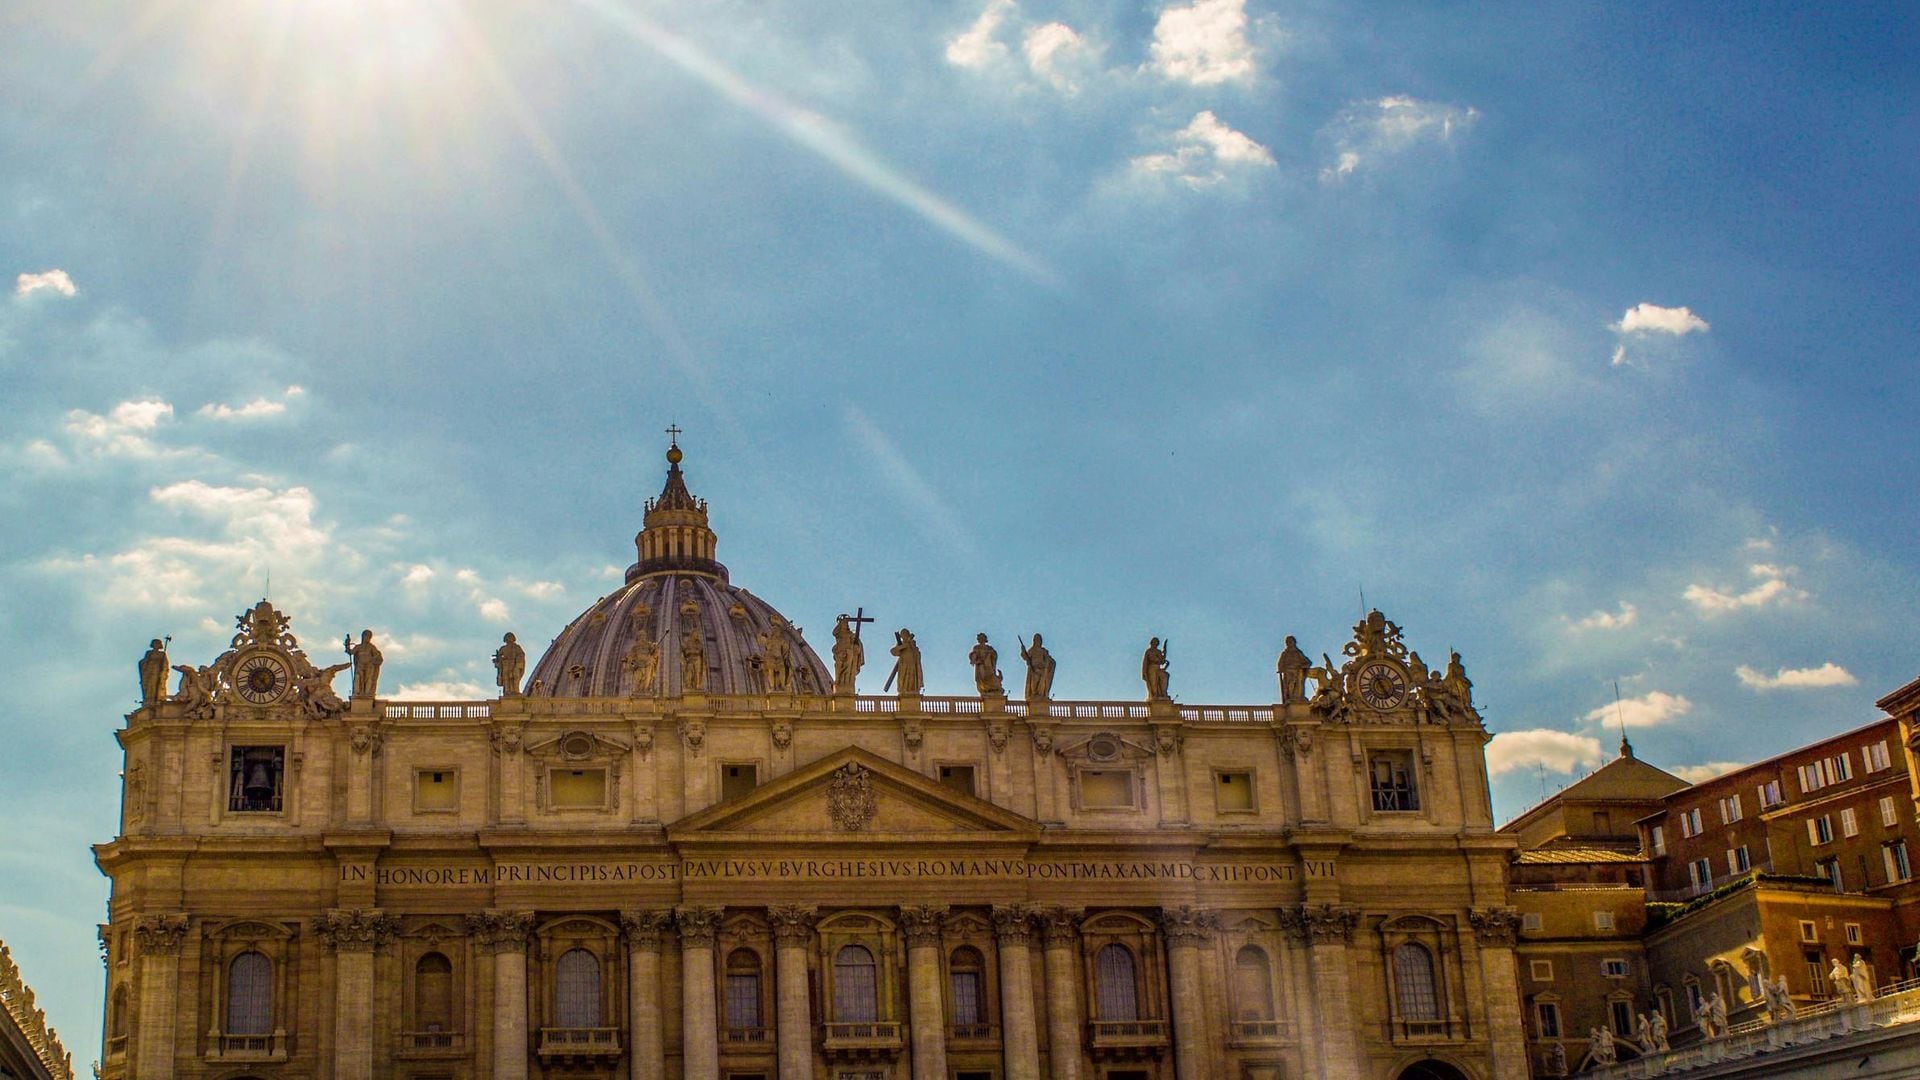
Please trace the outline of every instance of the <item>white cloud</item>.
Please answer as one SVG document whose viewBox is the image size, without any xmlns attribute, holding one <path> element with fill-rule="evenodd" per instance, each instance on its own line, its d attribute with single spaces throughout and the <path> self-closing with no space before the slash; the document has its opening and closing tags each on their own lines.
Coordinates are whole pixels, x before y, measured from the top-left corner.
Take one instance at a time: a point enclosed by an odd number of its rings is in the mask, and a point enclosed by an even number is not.
<svg viewBox="0 0 1920 1080">
<path fill-rule="evenodd" d="M 40 292 L 47 292 L 70 298 L 76 295 L 77 289 L 67 272 L 57 268 L 38 273 L 19 273 L 16 278 L 15 295 L 23 297 Z"/>
<path fill-rule="evenodd" d="M 1015 0 L 990 0 L 979 16 L 969 27 L 948 41 L 945 52 L 947 62 L 956 66 L 979 70 L 1007 57 L 1009 49 L 996 39 L 1000 26 L 1016 8 Z"/>
<path fill-rule="evenodd" d="M 1248 40 L 1244 0 L 1194 0 L 1189 5 L 1163 7 L 1156 22 L 1147 68 L 1167 79 L 1203 86 L 1253 79 L 1257 69 L 1253 49 Z"/>
<path fill-rule="evenodd" d="M 1173 135 L 1174 151 L 1135 157 L 1128 166 L 1133 175 L 1141 177 L 1170 177 L 1195 190 L 1216 186 L 1251 169 L 1274 167 L 1274 159 L 1265 147 L 1221 122 L 1211 111 L 1202 111 L 1184 128 Z"/>
<path fill-rule="evenodd" d="M 1791 669 L 1782 668 L 1770 676 L 1747 665 L 1738 666 L 1735 673 L 1742 684 L 1753 690 L 1763 692 L 1781 689 L 1813 689 L 1855 685 L 1858 679 L 1842 667 L 1832 662 L 1827 662 L 1816 668 Z"/>
<path fill-rule="evenodd" d="M 1783 603 L 1806 599 L 1807 593 L 1790 585 L 1785 579 L 1795 572 L 1794 568 L 1770 564 L 1755 564 L 1749 567 L 1749 574 L 1762 580 L 1745 592 L 1693 583 L 1684 590 L 1682 596 L 1703 614 L 1711 616 L 1764 607 L 1770 604 Z"/>
<path fill-rule="evenodd" d="M 381 695 L 397 701 L 468 701 L 488 699 L 497 694 L 497 689 L 484 687 L 475 682 L 460 680 L 432 680 L 401 684 L 391 695 Z"/>
<path fill-rule="evenodd" d="M 1633 604 L 1622 601 L 1617 612 L 1597 610 L 1582 618 L 1571 622 L 1571 628 L 1578 631 L 1593 630 L 1608 630 L 1623 629 L 1634 625 L 1638 620 L 1637 608 Z"/>
<path fill-rule="evenodd" d="M 1096 52 L 1080 34 L 1064 23 L 1052 22 L 1029 29 L 1024 38 L 1022 49 L 1030 69 L 1034 74 L 1064 94 L 1073 95 L 1081 89 L 1077 74 L 1088 65 Z"/>
<path fill-rule="evenodd" d="M 1486 761 L 1490 775 L 1496 776 L 1526 768 L 1541 766 L 1558 773 L 1570 773 L 1581 767 L 1598 765 L 1606 759 L 1599 741 L 1592 737 L 1551 729 L 1530 729 L 1496 733 L 1486 747 Z"/>
<path fill-rule="evenodd" d="M 246 421 L 262 419 L 285 413 L 290 402 L 306 393 L 302 387 L 296 385 L 287 387 L 278 401 L 260 397 L 238 406 L 232 406 L 222 403 L 207 403 L 197 410 L 197 415 L 219 421 Z"/>
<path fill-rule="evenodd" d="M 1625 726 L 1630 728 L 1658 726 L 1688 713 L 1693 705 L 1686 697 L 1659 691 L 1652 691 L 1638 697 L 1625 698 L 1616 703 L 1609 703 L 1593 709 L 1584 715 L 1583 721 L 1605 727 Z"/>
<path fill-rule="evenodd" d="M 478 600 L 477 611 L 482 617 L 494 622 L 505 623 L 510 617 L 509 610 L 505 602 L 495 596 Z"/>
<path fill-rule="evenodd" d="M 1332 140 L 1336 152 L 1333 161 L 1323 168 L 1319 177 L 1326 183 L 1338 183 L 1365 168 L 1371 168 L 1420 144 L 1448 144 L 1456 133 L 1473 125 L 1481 115 L 1474 108 L 1419 100 L 1403 95 L 1394 95 L 1350 105 L 1323 130 Z"/>
<path fill-rule="evenodd" d="M 97 456 L 148 458 L 161 456 L 163 452 L 148 436 L 165 420 L 170 420 L 174 413 L 173 405 L 164 401 L 149 399 L 117 403 L 105 416 L 78 409 L 70 410 L 65 416 L 65 428 L 80 448 Z"/>
<path fill-rule="evenodd" d="M 1726 774 L 1743 767 L 1747 763 L 1735 762 L 1710 762 L 1708 763 L 1670 767 L 1665 770 L 1690 784 L 1697 784 Z"/>
<path fill-rule="evenodd" d="M 564 587 L 561 583 L 553 581 L 536 581 L 531 583 L 513 583 L 520 591 L 529 597 L 536 599 L 549 599 L 561 596 L 564 592 Z"/>
<path fill-rule="evenodd" d="M 1707 332 L 1710 328 L 1709 323 L 1695 315 L 1686 306 L 1670 308 L 1642 302 L 1624 313 L 1620 321 L 1611 327 L 1615 332 L 1624 334 L 1657 332 L 1678 336 L 1696 332 Z"/>
<path fill-rule="evenodd" d="M 434 578 L 435 572 L 431 566 L 424 564 L 412 564 L 406 568 L 400 582 L 404 587 L 415 588 L 424 587 Z"/>
</svg>

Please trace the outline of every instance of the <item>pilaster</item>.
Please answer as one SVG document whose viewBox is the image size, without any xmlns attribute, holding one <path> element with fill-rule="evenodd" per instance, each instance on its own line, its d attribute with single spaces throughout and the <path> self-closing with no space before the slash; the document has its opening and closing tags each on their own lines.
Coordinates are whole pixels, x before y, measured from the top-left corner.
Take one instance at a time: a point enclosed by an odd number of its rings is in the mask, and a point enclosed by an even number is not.
<svg viewBox="0 0 1920 1080">
<path fill-rule="evenodd" d="M 779 1073 L 781 1080 L 811 1080 L 814 1074 L 807 971 L 807 951 L 812 939 L 814 908 L 799 906 L 774 906 L 767 909 L 776 945 L 777 1027 Z"/>
<path fill-rule="evenodd" d="M 711 906 L 683 906 L 675 909 L 675 922 L 680 934 L 682 955 L 683 1031 L 683 1075 L 688 1078 L 718 1076 L 717 1002 L 713 949 L 723 909 Z"/>
<path fill-rule="evenodd" d="M 1031 910 L 1023 905 L 995 905 L 991 912 L 998 952 L 1003 1030 L 1003 1049 L 1007 1080 L 1039 1080 L 1038 1040 L 1032 980 L 1031 946 L 1033 938 L 1033 918 Z"/>
<path fill-rule="evenodd" d="M 139 960 L 137 998 L 139 1002 L 134 1053 L 135 1075 L 144 1080 L 171 1080 L 175 1073 L 175 1012 L 177 1001 L 180 954 L 189 925 L 189 918 L 182 913 L 140 916 L 134 923 L 135 950 Z"/>
<path fill-rule="evenodd" d="M 947 909 L 944 905 L 915 905 L 900 907 L 900 921 L 907 944 L 907 967 L 913 1080 L 947 1080 L 945 1012 L 941 973 L 941 933 Z"/>
<path fill-rule="evenodd" d="M 392 939 L 398 924 L 378 910 L 332 909 L 316 922 L 315 930 L 322 943 L 334 953 L 333 1038 L 334 1076 L 337 1080 L 370 1080 L 373 1074 L 374 986 L 374 954 L 379 947 Z"/>
<path fill-rule="evenodd" d="M 525 1080 L 528 1073 L 529 1030 L 527 1008 L 527 939 L 533 923 L 533 912 L 488 911 L 467 917 L 468 926 L 484 951 L 493 955 L 493 1045 L 492 1080 Z"/>
<path fill-rule="evenodd" d="M 1208 1062 L 1209 1033 L 1214 1025 L 1206 1010 L 1207 993 L 1201 968 L 1201 950 L 1213 940 L 1219 924 L 1215 912 L 1184 906 L 1163 910 L 1160 917 L 1160 927 L 1168 946 L 1176 1075 L 1179 1080 L 1207 1080 L 1210 1073 Z"/>
<path fill-rule="evenodd" d="M 1049 1035 L 1050 1080 L 1080 1080 L 1082 1065 L 1080 1010 L 1080 968 L 1078 948 L 1078 928 L 1084 912 L 1076 909 L 1050 908 L 1040 912 L 1037 917 L 1042 936 Z"/>
<path fill-rule="evenodd" d="M 630 1056 L 632 1080 L 663 1080 L 665 1075 L 663 1025 L 659 1001 L 660 985 L 660 948 L 663 935 L 672 926 L 672 911 L 655 909 L 620 912 L 620 922 L 626 941 L 629 963 L 629 990 L 628 1017 L 631 1045 Z"/>
</svg>

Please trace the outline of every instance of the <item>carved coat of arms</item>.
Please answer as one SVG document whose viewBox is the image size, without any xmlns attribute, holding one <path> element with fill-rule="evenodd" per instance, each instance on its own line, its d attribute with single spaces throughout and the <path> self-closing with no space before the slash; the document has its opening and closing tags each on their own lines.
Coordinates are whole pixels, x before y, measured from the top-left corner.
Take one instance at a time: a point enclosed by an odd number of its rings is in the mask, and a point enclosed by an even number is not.
<svg viewBox="0 0 1920 1080">
<path fill-rule="evenodd" d="M 839 829 L 846 831 L 863 831 L 877 815 L 877 800 L 872 784 L 870 771 L 856 763 L 850 762 L 833 774 L 828 791 L 828 810 L 830 818 Z"/>
</svg>

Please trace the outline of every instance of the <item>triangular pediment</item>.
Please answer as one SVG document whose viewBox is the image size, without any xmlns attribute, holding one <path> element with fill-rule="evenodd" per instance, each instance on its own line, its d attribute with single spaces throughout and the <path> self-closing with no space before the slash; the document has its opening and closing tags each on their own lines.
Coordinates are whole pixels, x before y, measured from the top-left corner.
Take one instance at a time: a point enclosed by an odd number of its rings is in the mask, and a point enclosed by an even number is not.
<svg viewBox="0 0 1920 1080">
<path fill-rule="evenodd" d="M 937 782 L 917 772 L 856 747 L 847 747 L 761 786 L 745 796 L 711 806 L 668 826 L 666 835 L 672 843 L 769 838 L 823 842 L 855 842 L 867 840 L 1028 840 L 1040 832 L 1037 822 Z"/>
</svg>

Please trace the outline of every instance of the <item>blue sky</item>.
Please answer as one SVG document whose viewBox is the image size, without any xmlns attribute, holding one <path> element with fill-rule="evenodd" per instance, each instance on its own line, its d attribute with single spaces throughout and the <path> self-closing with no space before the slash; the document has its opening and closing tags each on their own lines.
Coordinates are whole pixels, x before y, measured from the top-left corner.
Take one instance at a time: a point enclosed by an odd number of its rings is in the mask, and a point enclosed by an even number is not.
<svg viewBox="0 0 1920 1080">
<path fill-rule="evenodd" d="M 1914 435 L 1920 130 L 1913 13 L 1879 6 L 1361 5 L 1224 0 L 710 3 L 15 3 L 0 25 L 0 584 L 8 841 L 0 847 L 0 930 L 82 1063 L 97 1055 L 99 975 L 92 936 L 106 893 L 86 846 L 114 834 L 119 756 L 110 734 L 136 695 L 133 662 L 153 634 L 204 662 L 266 585 L 312 647 L 371 626 L 387 648 L 386 685 L 421 695 L 478 693 L 502 630 L 538 646 L 617 581 L 675 422 L 734 576 L 823 640 L 834 613 L 859 604 L 924 643 L 930 692 L 962 692 L 971 635 L 1043 631 L 1060 664 L 1057 695 L 1132 698 L 1147 635 L 1173 639 L 1173 691 L 1185 701 L 1270 701 L 1281 636 L 1337 652 L 1366 593 L 1431 661 L 1461 650 L 1492 729 L 1496 801 L 1503 819 L 1612 753 L 1615 679 L 1640 756 L 1681 771 L 1752 760 L 1874 717 L 1871 700 L 1920 673 L 1907 620 L 1920 598 Z"/>
</svg>

